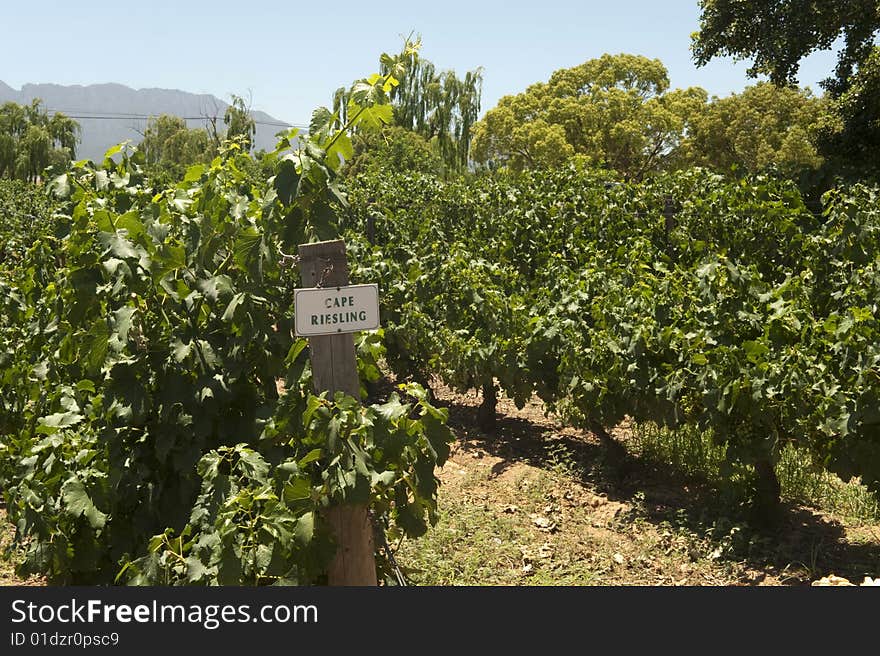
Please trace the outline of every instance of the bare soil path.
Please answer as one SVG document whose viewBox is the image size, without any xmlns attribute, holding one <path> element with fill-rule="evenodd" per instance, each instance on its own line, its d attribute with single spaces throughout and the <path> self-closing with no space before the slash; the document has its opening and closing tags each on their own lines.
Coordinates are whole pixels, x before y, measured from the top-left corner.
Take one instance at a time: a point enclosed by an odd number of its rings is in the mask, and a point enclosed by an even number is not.
<svg viewBox="0 0 880 656">
<path fill-rule="evenodd" d="M 441 386 L 434 386 L 437 399 L 450 410 L 450 422 L 458 437 L 451 460 L 438 473 L 443 484 L 438 498 L 443 519 L 421 539 L 403 544 L 398 559 L 416 585 L 806 585 L 832 573 L 857 583 L 880 574 L 880 525 L 854 525 L 811 508 L 787 505 L 781 525 L 771 532 L 752 530 L 738 512 L 718 501 L 718 490 L 631 455 L 623 462 L 610 462 L 598 439 L 589 433 L 562 426 L 544 414 L 541 404 L 535 400 L 519 411 L 509 399 L 499 399 L 497 428 L 491 436 L 476 429 L 477 395 L 458 395 Z M 613 434 L 626 444 L 627 429 L 620 426 Z"/>
</svg>

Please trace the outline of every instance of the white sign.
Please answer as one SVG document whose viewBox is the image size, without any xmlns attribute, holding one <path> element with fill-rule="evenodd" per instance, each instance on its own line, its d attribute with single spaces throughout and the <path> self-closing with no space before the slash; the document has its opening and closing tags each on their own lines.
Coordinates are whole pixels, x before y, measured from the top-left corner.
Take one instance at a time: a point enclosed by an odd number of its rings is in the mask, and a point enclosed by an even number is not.
<svg viewBox="0 0 880 656">
<path fill-rule="evenodd" d="M 303 288 L 295 290 L 295 335 L 300 336 L 310 336 L 357 332 L 378 329 L 380 324 L 379 317 L 378 284 L 364 284 L 340 287 L 318 288 Z"/>
</svg>

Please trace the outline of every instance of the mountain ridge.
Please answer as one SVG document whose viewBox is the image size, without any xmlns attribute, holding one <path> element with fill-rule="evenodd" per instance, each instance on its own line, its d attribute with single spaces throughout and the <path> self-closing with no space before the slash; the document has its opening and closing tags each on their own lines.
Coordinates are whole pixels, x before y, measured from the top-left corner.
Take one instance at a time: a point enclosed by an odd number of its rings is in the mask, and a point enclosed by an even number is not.
<svg viewBox="0 0 880 656">
<path fill-rule="evenodd" d="M 20 104 L 28 104 L 39 97 L 47 110 L 60 111 L 76 119 L 82 128 L 81 143 L 77 146 L 76 159 L 101 160 L 106 149 L 127 139 L 139 144 L 145 130 L 148 116 L 171 114 L 185 118 L 188 127 L 204 127 L 209 116 L 219 118 L 219 125 L 229 103 L 211 94 L 198 94 L 177 89 L 150 87 L 137 89 L 115 82 L 81 85 L 63 85 L 55 83 L 24 83 L 18 91 L 0 79 L 0 104 L 11 101 Z M 253 148 L 269 150 L 275 147 L 276 133 L 291 125 L 260 110 L 252 110 L 251 114 L 257 124 Z"/>
</svg>

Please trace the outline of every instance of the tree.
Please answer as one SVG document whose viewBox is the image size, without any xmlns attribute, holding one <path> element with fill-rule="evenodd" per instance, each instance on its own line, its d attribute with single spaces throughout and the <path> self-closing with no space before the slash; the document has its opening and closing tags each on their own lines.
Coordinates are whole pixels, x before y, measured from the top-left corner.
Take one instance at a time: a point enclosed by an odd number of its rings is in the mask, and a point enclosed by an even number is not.
<svg viewBox="0 0 880 656">
<path fill-rule="evenodd" d="M 560 165 L 575 154 L 575 148 L 567 139 L 564 126 L 558 123 L 552 123 L 546 108 L 541 106 L 542 98 L 546 95 L 545 84 L 531 86 L 524 94 L 502 97 L 495 109 L 488 111 L 485 117 L 474 126 L 472 156 L 477 162 L 503 162 L 515 169 L 532 168 L 539 166 L 550 167 Z"/>
<path fill-rule="evenodd" d="M 432 144 L 448 170 L 465 170 L 468 165 L 472 128 L 479 116 L 482 85 L 482 72 L 480 68 L 467 72 L 463 78 L 458 78 L 454 71 L 438 71 L 433 63 L 419 55 L 421 42 L 407 39 L 401 52 L 396 55 L 383 54 L 380 61 L 383 76 L 390 74 L 396 79 L 391 92 L 393 111 L 393 124 L 416 133 Z M 334 93 L 333 108 L 341 123 L 345 122 L 349 91 L 341 87 Z"/>
<path fill-rule="evenodd" d="M 61 148 L 66 150 L 69 154 L 71 158 L 75 158 L 76 147 L 79 137 L 80 131 L 80 127 L 78 123 L 72 119 L 61 113 L 55 113 L 49 121 L 48 128 L 50 134 L 54 142 Z"/>
<path fill-rule="evenodd" d="M 699 88 L 670 91 L 667 70 L 659 60 L 630 54 L 604 55 L 578 66 L 554 72 L 548 82 L 534 84 L 523 93 L 505 97 L 473 128 L 473 156 L 476 161 L 505 163 L 515 169 L 557 165 L 576 155 L 591 164 L 618 171 L 625 179 L 641 180 L 647 173 L 663 167 L 678 147 L 692 118 L 702 110 L 707 100 L 707 93 Z"/>
<path fill-rule="evenodd" d="M 61 169 L 74 157 L 80 133 L 80 126 L 76 121 L 59 112 L 50 117 L 43 107 L 40 99 L 34 99 L 28 106 L 9 102 L 0 106 L 0 176 L 36 181 L 48 165 Z"/>
<path fill-rule="evenodd" d="M 417 172 L 429 174 L 440 174 L 443 169 L 443 162 L 426 139 L 419 134 L 396 125 L 392 125 L 380 130 L 358 135 L 354 142 L 354 154 L 346 164 L 344 171 L 346 175 L 353 176 L 363 172 L 372 173 L 381 173 L 385 171 L 398 171 Z"/>
<path fill-rule="evenodd" d="M 472 128 L 479 116 L 482 85 L 482 69 L 467 72 L 463 78 L 458 78 L 453 71 L 437 71 L 433 63 L 421 57 L 416 50 L 404 57 L 405 68 L 402 82 L 392 94 L 395 124 L 419 134 L 430 141 L 435 139 L 441 157 L 450 168 L 463 169 L 467 164 Z"/>
<path fill-rule="evenodd" d="M 16 141 L 12 134 L 6 133 L 0 130 L 0 179 L 9 174 L 9 178 L 14 171 L 16 159 Z"/>
<path fill-rule="evenodd" d="M 49 156 L 51 140 L 48 130 L 45 126 L 30 124 L 20 141 L 17 148 L 16 171 L 18 178 L 30 181 L 36 181 L 41 173 L 49 164 Z"/>
<path fill-rule="evenodd" d="M 819 147 L 829 161 L 831 171 L 847 179 L 863 178 L 880 180 L 880 95 L 880 49 L 875 48 L 867 59 L 860 64 L 858 74 L 852 77 L 848 87 L 835 98 L 833 105 L 838 117 L 838 121 L 826 121 L 818 131 Z"/>
<path fill-rule="evenodd" d="M 245 152 L 250 152 L 253 146 L 254 140 L 256 133 L 256 124 L 251 114 L 250 107 L 242 97 L 232 94 L 232 103 L 228 106 L 224 115 L 224 123 L 227 127 L 225 138 L 229 140 L 239 139 Z"/>
<path fill-rule="evenodd" d="M 727 55 L 739 59 L 754 58 L 749 74 L 754 77 L 765 73 L 777 85 L 794 83 L 800 60 L 815 50 L 829 49 L 839 37 L 843 37 L 843 47 L 840 53 L 836 73 L 838 81 L 845 82 L 859 65 L 867 60 L 873 48 L 873 39 L 880 27 L 880 14 L 876 0 L 700 0 L 701 15 L 699 32 L 693 35 L 693 52 L 698 65 L 704 65 L 716 56 Z"/>
<path fill-rule="evenodd" d="M 179 172 L 193 164 L 210 160 L 213 156 L 214 150 L 206 130 L 200 128 L 190 129 L 182 118 L 173 115 L 163 114 L 149 119 L 140 148 L 144 154 L 148 165 L 166 168 Z"/>
<path fill-rule="evenodd" d="M 777 87 L 767 81 L 747 88 L 740 94 L 733 94 L 724 98 L 713 98 L 704 111 L 693 118 L 681 154 L 681 163 L 701 165 L 724 172 L 735 166 L 744 172 L 755 173 L 774 170 L 793 178 L 805 171 L 817 169 L 823 161 L 815 145 L 816 132 L 828 110 L 826 101 L 814 97 L 811 92 L 795 87 Z"/>
<path fill-rule="evenodd" d="M 794 83 L 801 59 L 813 51 L 829 49 L 841 38 L 842 45 L 834 73 L 821 84 L 836 102 L 841 121 L 828 123 L 819 142 L 822 153 L 851 174 L 876 177 L 880 172 L 872 144 L 880 143 L 880 100 L 875 92 L 878 87 L 878 54 L 873 42 L 880 28 L 880 9 L 876 0 L 701 0 L 700 30 L 693 37 L 692 48 L 697 65 L 704 65 L 714 57 L 727 55 L 739 59 L 754 59 L 748 73 L 754 77 L 765 73 L 777 86 Z"/>
</svg>

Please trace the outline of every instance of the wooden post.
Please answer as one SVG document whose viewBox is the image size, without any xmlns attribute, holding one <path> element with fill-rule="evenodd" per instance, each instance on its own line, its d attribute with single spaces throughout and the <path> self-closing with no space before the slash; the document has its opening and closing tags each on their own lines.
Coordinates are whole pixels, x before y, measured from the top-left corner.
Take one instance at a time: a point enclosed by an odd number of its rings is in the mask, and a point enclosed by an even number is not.
<svg viewBox="0 0 880 656">
<path fill-rule="evenodd" d="M 372 528 L 366 505 L 331 507 L 325 515 L 332 528 L 339 548 L 328 570 L 328 584 L 338 586 L 377 586 L 375 552 Z M 309 337 L 309 343 L 315 393 L 327 391 L 330 398 L 339 390 L 359 400 L 360 390 L 353 336 L 349 333 Z M 299 245 L 300 268 L 303 287 L 336 287 L 350 284 L 344 241 L 331 241 Z"/>
</svg>

